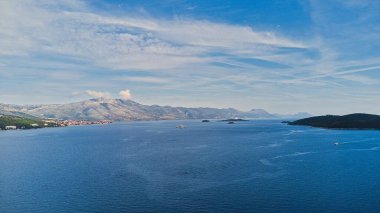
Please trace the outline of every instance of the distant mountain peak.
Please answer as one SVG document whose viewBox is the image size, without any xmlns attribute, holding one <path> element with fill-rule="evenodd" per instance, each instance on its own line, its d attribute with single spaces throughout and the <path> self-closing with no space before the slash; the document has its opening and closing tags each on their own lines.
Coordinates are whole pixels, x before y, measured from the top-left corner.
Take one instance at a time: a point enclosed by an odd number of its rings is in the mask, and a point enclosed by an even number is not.
<svg viewBox="0 0 380 213">
<path fill-rule="evenodd" d="M 261 114 L 269 114 L 266 110 L 262 109 L 252 109 L 248 112 L 254 113 Z"/>
<path fill-rule="evenodd" d="M 97 98 L 93 98 L 88 100 L 88 101 L 95 102 L 101 102 L 103 103 L 106 102 L 104 103 L 113 102 L 115 101 L 115 99 L 102 97 L 101 97 Z"/>
<path fill-rule="evenodd" d="M 81 102 L 85 102 L 102 103 L 115 104 L 119 103 L 130 104 L 138 104 L 137 102 L 130 100 L 123 99 L 119 99 L 107 98 L 102 97 L 98 98 L 94 98 L 84 101 Z"/>
</svg>

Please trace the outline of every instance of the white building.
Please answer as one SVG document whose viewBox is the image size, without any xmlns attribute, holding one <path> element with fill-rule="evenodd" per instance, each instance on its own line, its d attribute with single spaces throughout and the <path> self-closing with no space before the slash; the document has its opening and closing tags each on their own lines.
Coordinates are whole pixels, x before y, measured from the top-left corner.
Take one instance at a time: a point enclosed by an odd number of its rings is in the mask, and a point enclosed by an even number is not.
<svg viewBox="0 0 380 213">
<path fill-rule="evenodd" d="M 5 129 L 8 130 L 14 130 L 18 128 L 15 126 L 5 126 Z"/>
</svg>

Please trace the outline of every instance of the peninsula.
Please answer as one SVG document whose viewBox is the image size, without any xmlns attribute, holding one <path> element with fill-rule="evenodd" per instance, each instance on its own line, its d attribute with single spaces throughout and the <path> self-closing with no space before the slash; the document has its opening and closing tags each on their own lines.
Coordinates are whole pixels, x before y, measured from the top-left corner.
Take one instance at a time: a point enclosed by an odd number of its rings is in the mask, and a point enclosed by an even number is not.
<svg viewBox="0 0 380 213">
<path fill-rule="evenodd" d="M 359 113 L 351 114 L 341 116 L 335 115 L 329 115 L 306 118 L 298 120 L 292 122 L 288 122 L 289 125 L 299 125 L 317 127 L 333 129 L 373 129 L 380 130 L 380 116 L 378 115 Z"/>
</svg>

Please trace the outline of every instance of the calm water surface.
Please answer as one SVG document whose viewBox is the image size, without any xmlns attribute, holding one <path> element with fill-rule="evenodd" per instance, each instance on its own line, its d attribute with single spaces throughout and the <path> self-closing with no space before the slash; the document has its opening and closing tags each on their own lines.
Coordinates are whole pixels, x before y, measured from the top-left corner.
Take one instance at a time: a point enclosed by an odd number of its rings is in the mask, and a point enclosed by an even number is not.
<svg viewBox="0 0 380 213">
<path fill-rule="evenodd" d="M 119 123 L 103 126 L 86 126 L 19 131 L 0 131 L 0 212 L 258 212 L 380 212 L 380 131 L 364 131 L 332 130 L 304 127 L 289 126 L 278 121 L 255 121 L 243 122 L 231 125 L 221 122 L 202 123 L 198 121 L 165 121 L 161 122 L 141 122 Z M 180 129 L 174 127 L 182 123 L 188 128 Z M 336 147 L 333 142 L 341 142 Z"/>
</svg>

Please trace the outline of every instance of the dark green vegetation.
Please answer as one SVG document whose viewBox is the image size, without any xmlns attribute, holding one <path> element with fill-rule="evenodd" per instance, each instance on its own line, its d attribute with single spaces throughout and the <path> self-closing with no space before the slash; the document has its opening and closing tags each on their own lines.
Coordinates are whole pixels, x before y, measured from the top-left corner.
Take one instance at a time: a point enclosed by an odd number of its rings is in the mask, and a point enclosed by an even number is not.
<svg viewBox="0 0 380 213">
<path fill-rule="evenodd" d="M 26 129 L 39 128 L 46 127 L 44 122 L 38 119 L 25 118 L 11 115 L 0 115 L 0 129 L 5 130 L 6 128 L 6 126 L 16 126 L 18 130 L 19 129 Z"/>
<path fill-rule="evenodd" d="M 327 128 L 336 129 L 376 129 L 380 130 L 380 116 L 376 115 L 360 113 L 351 114 L 342 116 L 333 115 L 319 116 L 302 119 L 287 123 L 290 125 L 303 125 L 307 126 Z"/>
</svg>

